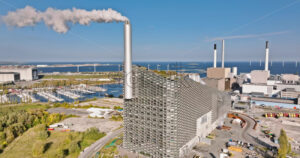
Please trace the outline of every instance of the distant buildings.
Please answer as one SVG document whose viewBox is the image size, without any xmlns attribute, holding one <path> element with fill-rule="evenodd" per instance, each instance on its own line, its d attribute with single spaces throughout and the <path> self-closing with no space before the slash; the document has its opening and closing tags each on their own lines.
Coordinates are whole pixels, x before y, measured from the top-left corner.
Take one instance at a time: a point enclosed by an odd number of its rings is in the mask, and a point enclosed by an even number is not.
<svg viewBox="0 0 300 158">
<path fill-rule="evenodd" d="M 196 77 L 192 76 L 193 80 L 186 76 L 166 78 L 144 68 L 134 67 L 132 72 L 133 78 L 133 82 L 132 87 L 133 91 L 133 95 L 132 99 L 125 99 L 124 114 L 124 138 L 123 147 L 132 151 L 143 153 L 152 157 L 182 157 L 188 153 L 195 144 L 203 140 L 217 125 L 221 125 L 225 116 L 231 105 L 230 98 L 228 94 L 194 81 Z"/>
<path fill-rule="evenodd" d="M 0 73 L 2 73 L 2 78 L 0 78 L 0 82 L 12 82 L 21 80 L 24 81 L 31 81 L 37 79 L 38 79 L 38 73 L 36 67 L 30 66 L 0 66 Z M 12 77 L 12 74 L 14 74 L 14 77 Z M 18 76 L 19 74 L 19 78 Z"/>
</svg>

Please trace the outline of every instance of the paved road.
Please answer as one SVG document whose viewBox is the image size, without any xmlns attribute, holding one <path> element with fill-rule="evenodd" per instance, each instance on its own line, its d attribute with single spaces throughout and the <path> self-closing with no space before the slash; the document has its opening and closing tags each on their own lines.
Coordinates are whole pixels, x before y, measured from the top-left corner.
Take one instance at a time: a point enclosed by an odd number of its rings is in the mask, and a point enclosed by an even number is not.
<svg viewBox="0 0 300 158">
<path fill-rule="evenodd" d="M 239 114 L 240 117 L 244 119 L 247 123 L 246 126 L 241 134 L 241 138 L 246 142 L 248 142 L 254 145 L 258 146 L 262 146 L 262 145 L 257 143 L 254 138 L 249 134 L 254 133 L 254 129 L 253 128 L 255 124 L 255 122 L 250 118 L 245 115 L 241 114 Z"/>
<path fill-rule="evenodd" d="M 109 133 L 108 132 L 106 136 L 98 140 L 90 146 L 84 149 L 84 152 L 81 152 L 81 153 L 78 158 L 91 158 L 104 146 L 107 142 L 121 134 L 123 132 L 123 128 L 122 128 L 120 129 L 119 129 L 115 131 Z"/>
</svg>

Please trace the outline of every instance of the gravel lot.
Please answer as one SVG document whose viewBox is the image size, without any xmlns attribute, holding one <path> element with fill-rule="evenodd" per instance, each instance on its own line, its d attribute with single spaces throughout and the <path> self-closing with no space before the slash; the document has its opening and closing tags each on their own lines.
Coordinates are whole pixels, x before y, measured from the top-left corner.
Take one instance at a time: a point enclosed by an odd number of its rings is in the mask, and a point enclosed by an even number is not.
<svg viewBox="0 0 300 158">
<path fill-rule="evenodd" d="M 119 127 L 123 124 L 123 121 L 112 121 L 108 119 L 87 118 L 80 117 L 75 117 L 71 118 L 68 118 L 62 121 L 62 123 L 68 124 L 72 124 L 72 126 L 68 127 L 72 130 L 77 131 L 85 131 L 89 128 L 93 127 L 97 127 L 101 132 L 105 132 L 107 133 Z"/>
<path fill-rule="evenodd" d="M 85 131 L 89 128 L 93 127 L 97 127 L 101 132 L 105 132 L 107 133 L 119 127 L 123 124 L 123 121 L 112 121 L 108 119 L 92 118 L 88 118 L 89 112 L 85 111 L 88 109 L 70 108 L 64 108 L 58 107 L 60 108 L 54 108 L 48 109 L 48 112 L 53 113 L 58 113 L 71 114 L 79 116 L 80 117 L 76 117 L 68 118 L 60 122 L 69 126 L 70 129 L 76 131 Z"/>
<path fill-rule="evenodd" d="M 60 107 L 56 108 L 51 108 L 47 110 L 50 113 L 57 113 L 69 115 L 71 114 L 83 117 L 87 117 L 89 113 L 85 110 L 87 109 L 83 109 L 65 108 Z"/>
<path fill-rule="evenodd" d="M 87 102 L 79 103 L 80 106 L 84 106 L 91 105 L 91 104 L 95 106 L 106 106 L 112 108 L 115 106 L 118 106 L 123 107 L 124 103 L 123 105 L 123 99 L 117 98 L 101 98 L 94 101 L 91 101 Z"/>
</svg>

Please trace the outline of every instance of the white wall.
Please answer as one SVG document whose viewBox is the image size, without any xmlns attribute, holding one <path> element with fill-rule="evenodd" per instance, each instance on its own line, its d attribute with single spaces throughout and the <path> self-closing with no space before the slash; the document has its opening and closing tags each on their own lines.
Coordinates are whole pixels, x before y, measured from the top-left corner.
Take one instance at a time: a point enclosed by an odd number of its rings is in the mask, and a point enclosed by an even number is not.
<svg viewBox="0 0 300 158">
<path fill-rule="evenodd" d="M 16 74 L 0 74 L 0 82 L 10 82 L 14 81 L 14 75 Z"/>
<path fill-rule="evenodd" d="M 10 68 L 6 69 L 0 69 L 0 72 L 15 72 L 20 73 L 20 80 L 32 81 L 33 79 L 33 75 L 32 73 L 33 69 L 31 68 Z"/>
<path fill-rule="evenodd" d="M 268 85 L 264 85 L 248 84 L 243 84 L 242 87 L 242 92 L 245 93 L 254 93 L 252 92 L 264 93 L 266 95 L 272 95 L 273 91 L 273 86 Z"/>
</svg>

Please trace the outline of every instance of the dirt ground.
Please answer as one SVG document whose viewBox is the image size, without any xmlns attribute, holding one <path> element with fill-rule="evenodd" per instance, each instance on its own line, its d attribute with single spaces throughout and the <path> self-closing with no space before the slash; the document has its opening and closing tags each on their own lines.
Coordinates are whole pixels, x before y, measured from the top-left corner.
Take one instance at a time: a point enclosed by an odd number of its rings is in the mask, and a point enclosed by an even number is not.
<svg viewBox="0 0 300 158">
<path fill-rule="evenodd" d="M 87 117 L 89 113 L 85 110 L 87 109 L 71 108 L 73 109 L 69 108 L 65 108 L 60 107 L 56 108 L 51 108 L 47 110 L 50 113 L 59 113 L 61 114 L 72 115 L 70 114 L 82 117 Z"/>
<path fill-rule="evenodd" d="M 97 106 L 106 106 L 112 108 L 115 106 L 118 106 L 123 107 L 123 99 L 117 98 L 101 98 L 94 101 L 91 101 L 87 102 L 79 103 L 80 106 L 84 106 L 92 104 L 92 105 Z"/>
<path fill-rule="evenodd" d="M 290 118 L 286 117 L 274 118 L 266 118 L 262 116 L 265 113 L 270 113 L 268 112 L 277 113 L 281 112 L 294 113 L 298 113 L 300 112 L 295 110 L 289 109 L 274 109 L 267 108 L 269 109 L 257 108 L 253 108 L 251 113 L 252 113 L 254 118 L 255 117 L 259 121 L 256 132 L 256 133 L 252 134 L 255 135 L 260 139 L 269 144 L 278 147 L 279 145 L 274 143 L 261 132 L 263 130 L 270 130 L 272 134 L 273 132 L 275 135 L 277 140 L 280 134 L 280 130 L 283 129 L 285 130 L 290 142 L 292 146 L 292 150 L 298 154 L 300 154 L 300 118 Z"/>
<path fill-rule="evenodd" d="M 105 132 L 107 133 L 116 129 L 120 127 L 123 123 L 123 121 L 113 121 L 108 118 L 107 119 L 95 118 L 89 118 L 89 112 L 85 111 L 88 109 L 70 108 L 62 108 L 58 107 L 60 108 L 54 108 L 48 109 L 48 112 L 53 113 L 57 113 L 72 114 L 80 117 L 74 117 L 68 118 L 60 122 L 68 126 L 70 130 L 79 131 L 85 131 L 89 128 L 93 127 L 97 127 L 101 132 Z"/>
<path fill-rule="evenodd" d="M 205 143 L 200 143 L 196 146 L 194 148 L 195 151 L 199 153 L 199 155 L 202 155 L 202 157 L 209 158 L 214 158 L 219 157 L 221 152 L 222 152 L 222 149 L 226 149 L 226 142 L 230 141 L 229 140 L 229 139 L 238 140 L 243 140 L 241 136 L 244 129 L 239 125 L 230 123 L 232 119 L 228 118 L 227 117 L 224 121 L 224 125 L 232 128 L 229 130 L 222 130 L 214 129 L 211 133 L 216 137 L 212 140 L 211 145 L 203 144 Z M 262 158 L 262 156 L 258 154 L 257 155 L 255 151 L 251 151 L 246 148 L 242 148 L 244 152 L 240 152 L 230 151 L 233 155 L 232 154 L 232 158 L 238 158 L 245 157 L 248 155 L 254 155 L 259 158 Z"/>
<path fill-rule="evenodd" d="M 75 117 L 71 118 L 68 118 L 62 121 L 61 123 L 67 124 L 71 130 L 77 131 L 81 131 L 81 132 L 85 131 L 89 128 L 93 127 L 97 127 L 101 132 L 103 132 L 107 133 L 116 129 L 122 125 L 124 123 L 121 121 L 112 121 L 108 119 L 89 118 L 81 117 Z"/>
</svg>

